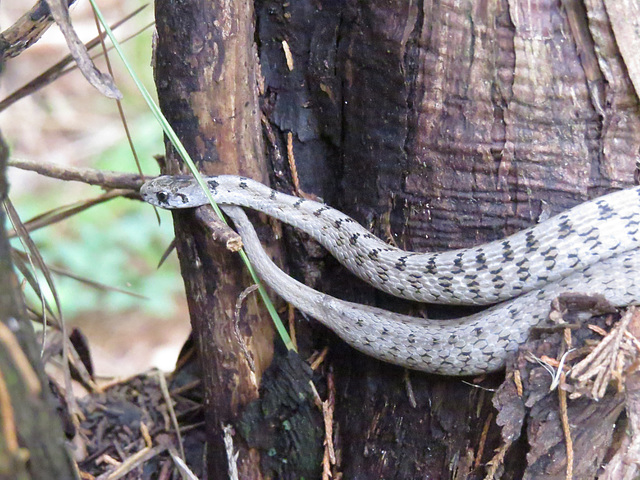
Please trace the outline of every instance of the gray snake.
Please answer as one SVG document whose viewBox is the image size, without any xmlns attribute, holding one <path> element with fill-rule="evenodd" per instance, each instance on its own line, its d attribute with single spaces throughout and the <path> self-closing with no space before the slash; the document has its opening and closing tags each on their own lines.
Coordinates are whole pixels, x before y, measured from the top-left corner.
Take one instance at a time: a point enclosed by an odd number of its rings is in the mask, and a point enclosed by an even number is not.
<svg viewBox="0 0 640 480">
<path fill-rule="evenodd" d="M 381 360 L 419 370 L 448 375 L 464 375 L 488 372 L 502 368 L 508 355 L 527 339 L 530 329 L 547 321 L 551 300 L 562 293 L 602 294 L 612 305 L 621 306 L 640 302 L 640 281 L 636 282 L 635 274 L 640 266 L 640 188 L 622 190 L 585 203 L 510 237 L 473 248 L 439 253 L 415 253 L 397 249 L 380 240 L 343 213 L 320 203 L 280 193 L 250 179 L 227 175 L 205 178 L 213 197 L 233 220 L 243 240 L 247 254 L 261 277 L 278 295 L 326 325 L 355 348 Z M 294 280 L 276 267 L 263 250 L 252 226 L 241 209 L 236 206 L 253 208 L 303 230 L 329 250 L 341 263 L 365 281 L 386 292 L 409 299 L 434 303 L 483 305 L 503 302 L 477 314 L 455 320 L 437 321 L 400 315 L 377 308 L 343 301 L 316 291 Z M 163 208 L 192 208 L 209 203 L 193 177 L 159 177 L 146 183 L 141 190 L 143 200 Z"/>
</svg>

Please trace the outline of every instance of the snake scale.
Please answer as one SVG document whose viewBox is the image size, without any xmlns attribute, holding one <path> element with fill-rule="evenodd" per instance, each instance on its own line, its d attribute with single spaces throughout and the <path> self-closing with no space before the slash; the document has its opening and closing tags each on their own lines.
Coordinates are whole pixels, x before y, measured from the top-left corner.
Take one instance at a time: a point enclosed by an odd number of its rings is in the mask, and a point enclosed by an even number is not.
<svg viewBox="0 0 640 480">
<path fill-rule="evenodd" d="M 224 175 L 204 178 L 214 199 L 232 219 L 243 240 L 247 254 L 259 275 L 276 293 L 301 310 L 329 327 L 348 343 L 367 354 L 388 362 L 427 372 L 450 375 L 468 375 L 494 371 L 503 367 L 507 356 L 526 340 L 531 329 L 547 321 L 551 301 L 561 293 L 602 294 L 612 305 L 621 306 L 640 302 L 640 280 L 635 281 L 640 261 L 640 187 L 619 191 L 582 204 L 535 226 L 503 239 L 468 249 L 434 253 L 407 252 L 391 246 L 374 236 L 348 216 L 324 204 L 284 194 L 244 177 Z M 424 302 L 465 305 L 496 305 L 474 315 L 454 320 L 438 321 L 401 315 L 373 307 L 347 302 L 316 291 L 298 282 L 280 270 L 265 253 L 253 228 L 242 209 L 237 207 L 248 207 L 265 213 L 304 231 L 330 251 L 348 269 L 377 288 L 400 297 Z M 184 176 L 162 176 L 145 183 L 141 189 L 141 196 L 147 202 L 162 208 L 191 208 L 207 204 L 207 199 L 193 178 Z"/>
</svg>

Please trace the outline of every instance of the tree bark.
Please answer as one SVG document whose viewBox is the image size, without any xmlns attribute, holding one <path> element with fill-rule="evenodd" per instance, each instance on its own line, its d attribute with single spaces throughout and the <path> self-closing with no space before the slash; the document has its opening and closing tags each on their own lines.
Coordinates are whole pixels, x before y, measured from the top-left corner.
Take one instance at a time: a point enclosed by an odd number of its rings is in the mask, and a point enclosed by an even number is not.
<svg viewBox="0 0 640 480">
<path fill-rule="evenodd" d="M 263 148 L 269 153 L 272 186 L 292 192 L 292 158 L 303 188 L 346 212 L 381 237 L 418 252 L 463 247 L 500 238 L 611 189 L 630 185 L 640 142 L 638 97 L 617 44 L 625 17 L 617 11 L 613 28 L 611 2 L 596 0 L 586 2 L 499 0 L 483 2 L 330 1 L 256 2 L 258 57 L 254 53 L 250 3 L 182 2 L 179 9 L 164 0 L 157 3 L 158 34 L 157 79 L 162 108 L 205 173 L 242 173 L 263 181 L 267 179 Z M 324 368 L 336 371 L 336 441 L 339 463 L 335 468 L 347 478 L 464 478 L 481 474 L 506 435 L 496 426 L 491 390 L 505 379 L 499 374 L 484 378 L 481 389 L 462 381 L 410 372 L 369 359 L 349 348 L 316 324 L 299 321 L 296 328 L 303 356 L 328 343 L 331 351 Z M 238 264 L 213 246 L 181 216 L 176 216 L 181 263 L 204 366 L 212 370 L 205 375 L 211 449 L 221 448 L 220 423 L 236 419 L 242 405 L 257 397 L 257 385 L 249 381 L 241 350 L 230 339 L 230 313 L 239 289 Z M 290 271 L 313 287 L 346 299 L 419 314 L 424 307 L 389 298 L 355 280 L 315 247 L 285 228 Z M 503 478 L 564 476 L 528 461 L 523 437 L 501 458 Z M 258 352 L 268 352 L 271 337 L 256 337 L 270 328 L 254 314 L 243 327 Z M 614 401 L 599 414 L 611 427 L 619 416 L 620 404 Z M 460 316 L 467 310 L 430 307 L 429 315 Z M 260 84 L 265 127 L 260 128 L 256 84 Z M 210 467 L 224 465 L 223 453 L 212 453 Z M 580 478 L 593 478 L 598 466 L 585 466 Z M 612 440 L 609 435 L 597 446 L 603 453 Z M 170 152 L 168 172 L 179 171 Z M 569 415 L 577 415 L 582 406 L 570 404 Z M 195 269 L 194 258 L 205 268 Z"/>
<path fill-rule="evenodd" d="M 465 247 L 500 238 L 611 189 L 631 185 L 640 138 L 637 96 L 616 46 L 604 3 L 503 1 L 483 2 L 373 2 L 317 3 L 298 2 L 281 8 L 277 2 L 264 2 L 258 10 L 261 60 L 274 123 L 283 131 L 293 130 L 302 189 L 318 194 L 385 238 L 407 249 L 423 251 Z M 344 478 L 462 478 L 480 471 L 501 444 L 490 393 L 457 380 L 411 373 L 370 360 L 339 343 L 332 343 L 332 365 L 336 371 L 339 441 Z M 340 269 L 330 268 L 318 286 L 341 297 L 405 311 L 420 310 L 363 287 Z M 524 444 L 512 446 L 505 460 L 504 478 L 518 478 L 527 473 Z M 280 40 L 285 39 L 291 48 L 297 71 L 288 72 Z M 618 416 L 600 413 L 604 433 Z M 498 375 L 487 378 L 482 386 L 494 387 L 502 378 Z M 577 418 L 581 405 L 569 406 L 570 418 Z M 584 478 L 594 475 L 592 469 L 580 471 Z M 446 316 L 466 313 L 447 308 Z M 327 180 L 326 165 L 331 165 L 331 180 Z M 608 444 L 605 440 L 598 451 L 605 452 Z M 410 386 L 417 408 L 411 406 Z"/>
</svg>

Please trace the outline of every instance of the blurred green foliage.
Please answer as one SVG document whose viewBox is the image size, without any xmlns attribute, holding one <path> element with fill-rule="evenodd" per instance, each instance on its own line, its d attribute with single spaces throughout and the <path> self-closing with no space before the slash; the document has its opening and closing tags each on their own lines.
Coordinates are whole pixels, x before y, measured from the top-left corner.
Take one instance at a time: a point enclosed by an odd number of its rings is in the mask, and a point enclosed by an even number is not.
<svg viewBox="0 0 640 480">
<path fill-rule="evenodd" d="M 33 232 L 32 236 L 46 262 L 97 282 L 145 296 L 147 300 L 117 292 L 97 289 L 63 276 L 53 275 L 65 318 L 86 314 L 95 311 L 121 313 L 133 309 L 160 318 L 171 318 L 175 313 L 175 299 L 184 292 L 174 253 L 159 270 L 155 267 L 173 237 L 172 221 L 169 211 L 159 211 L 161 222 L 160 227 L 151 207 L 141 202 L 122 198 L 118 198 L 91 208 L 62 222 Z M 23 221 L 50 208 L 62 205 L 67 182 L 52 180 L 47 182 L 49 188 L 41 188 L 13 199 Z M 151 156 L 162 149 L 162 137 L 150 115 L 143 129 L 146 133 L 134 137 L 139 156 L 145 160 L 143 170 L 150 175 L 158 171 Z M 126 142 L 104 152 L 96 162 L 98 167 L 131 172 L 133 162 L 129 148 Z M 100 195 L 101 189 L 87 187 L 87 198 Z M 14 239 L 13 246 L 21 248 L 20 240 Z M 30 300 L 38 303 L 36 296 L 28 293 Z"/>
</svg>

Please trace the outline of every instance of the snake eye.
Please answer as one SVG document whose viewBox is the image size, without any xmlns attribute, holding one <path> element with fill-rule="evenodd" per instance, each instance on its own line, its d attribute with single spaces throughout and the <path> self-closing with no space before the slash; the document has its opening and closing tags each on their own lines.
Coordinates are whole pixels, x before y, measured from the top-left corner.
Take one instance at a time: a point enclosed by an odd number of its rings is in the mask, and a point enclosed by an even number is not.
<svg viewBox="0 0 640 480">
<path fill-rule="evenodd" d="M 161 191 L 156 193 L 157 200 L 161 203 L 163 203 L 163 204 L 168 202 L 169 196 L 166 192 Z"/>
</svg>

